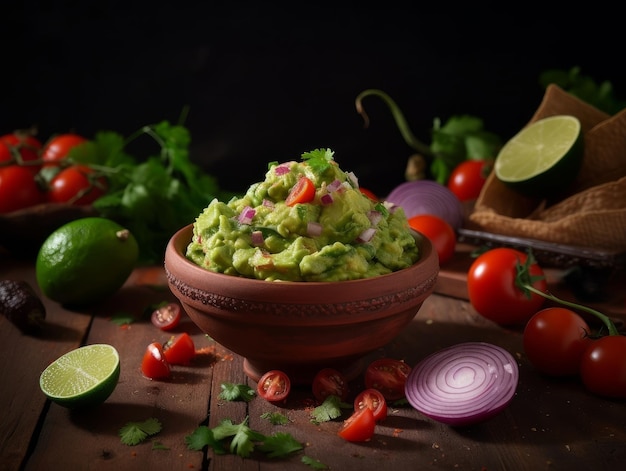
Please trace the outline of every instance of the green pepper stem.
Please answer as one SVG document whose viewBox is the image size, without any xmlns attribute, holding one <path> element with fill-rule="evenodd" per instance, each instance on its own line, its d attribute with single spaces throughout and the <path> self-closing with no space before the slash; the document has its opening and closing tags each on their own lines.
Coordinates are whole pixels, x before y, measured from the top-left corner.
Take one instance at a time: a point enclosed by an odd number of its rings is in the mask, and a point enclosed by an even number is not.
<svg viewBox="0 0 626 471">
<path fill-rule="evenodd" d="M 589 307 L 566 301 L 559 298 L 549 293 L 546 293 L 539 290 L 528 284 L 524 284 L 524 288 L 534 293 L 552 301 L 553 301 L 572 308 L 584 311 L 598 318 L 607 327 L 609 335 L 619 335 L 619 331 L 611 319 L 607 316 L 596 310 Z"/>
<path fill-rule="evenodd" d="M 375 89 L 369 89 L 360 93 L 356 98 L 355 103 L 357 111 L 363 118 L 365 123 L 366 128 L 369 124 L 369 119 L 363 107 L 361 102 L 365 97 L 370 95 L 377 96 L 383 100 L 389 108 L 400 132 L 407 145 L 425 156 L 432 156 L 433 154 L 430 147 L 420 141 L 412 132 L 400 108 L 391 97 L 381 90 Z"/>
</svg>

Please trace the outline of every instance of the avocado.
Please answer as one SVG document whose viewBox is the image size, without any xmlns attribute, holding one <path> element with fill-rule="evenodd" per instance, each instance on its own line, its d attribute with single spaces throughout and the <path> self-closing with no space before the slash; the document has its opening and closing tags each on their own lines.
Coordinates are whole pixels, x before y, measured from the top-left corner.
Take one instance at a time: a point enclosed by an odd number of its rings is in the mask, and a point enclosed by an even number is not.
<svg viewBox="0 0 626 471">
<path fill-rule="evenodd" d="M 42 302 L 28 282 L 21 280 L 10 280 L 0 280 L 0 312 L 6 317 L 25 334 L 33 334 L 38 332 L 42 326 L 46 316 L 46 312 L 45 307 Z"/>
</svg>

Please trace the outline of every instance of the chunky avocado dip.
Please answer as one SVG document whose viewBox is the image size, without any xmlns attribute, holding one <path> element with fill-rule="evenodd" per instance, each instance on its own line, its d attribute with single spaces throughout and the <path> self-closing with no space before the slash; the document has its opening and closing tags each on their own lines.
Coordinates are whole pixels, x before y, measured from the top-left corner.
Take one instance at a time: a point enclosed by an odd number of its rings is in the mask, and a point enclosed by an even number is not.
<svg viewBox="0 0 626 471">
<path fill-rule="evenodd" d="M 393 272 L 410 266 L 419 258 L 418 248 L 402 208 L 388 206 L 370 199 L 359 190 L 357 178 L 351 173 L 342 171 L 333 158 L 333 152 L 328 149 L 318 149 L 302 155 L 302 162 L 271 163 L 263 181 L 253 184 L 241 198 L 234 198 L 227 203 L 214 199 L 197 218 L 193 227 L 193 238 L 187 249 L 187 257 L 195 263 L 209 270 L 226 274 L 273 281 L 332 281 L 360 279 Z"/>
</svg>

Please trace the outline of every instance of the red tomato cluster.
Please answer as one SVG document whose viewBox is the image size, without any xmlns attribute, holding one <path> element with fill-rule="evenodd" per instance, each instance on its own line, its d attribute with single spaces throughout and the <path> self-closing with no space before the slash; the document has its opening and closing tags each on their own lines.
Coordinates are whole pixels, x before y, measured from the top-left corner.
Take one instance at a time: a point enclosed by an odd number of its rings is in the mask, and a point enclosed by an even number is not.
<svg viewBox="0 0 626 471">
<path fill-rule="evenodd" d="M 354 411 L 343 423 L 337 434 L 348 441 L 357 442 L 370 440 L 374 434 L 376 423 L 385 419 L 388 411 L 387 402 L 404 398 L 406 379 L 411 369 L 405 362 L 391 358 L 384 358 L 372 362 L 365 370 L 365 389 L 358 393 L 354 400 Z M 338 397 L 344 403 L 349 397 L 349 386 L 346 377 L 339 371 L 333 368 L 323 368 L 317 373 L 312 382 L 312 392 L 318 403 L 322 403 L 330 396 Z M 271 370 L 264 374 L 257 383 L 257 394 L 270 402 L 285 402 L 290 394 L 291 384 L 289 377 L 285 372 L 278 370 Z"/>
<path fill-rule="evenodd" d="M 607 335 L 594 335 L 585 319 L 575 311 L 576 305 L 569 304 L 567 308 L 553 306 L 542 308 L 546 298 L 533 292 L 525 293 L 518 284 L 518 270 L 525 265 L 533 288 L 546 294 L 547 284 L 543 270 L 535 260 L 528 262 L 528 255 L 511 248 L 496 248 L 481 254 L 472 264 L 468 272 L 468 291 L 470 303 L 478 313 L 498 324 L 506 326 L 523 326 L 523 341 L 524 351 L 530 363 L 542 374 L 558 377 L 579 376 L 588 391 L 603 396 L 613 398 L 626 398 L 626 336 L 611 332 Z"/>
<path fill-rule="evenodd" d="M 44 145 L 35 137 L 26 133 L 15 132 L 0 137 L 0 215 L 44 203 L 67 203 L 79 205 L 89 205 L 107 191 L 107 179 L 96 172 L 89 166 L 75 163 L 67 158 L 70 151 L 89 141 L 85 138 L 75 134 L 61 134 L 52 138 Z"/>
<path fill-rule="evenodd" d="M 141 364 L 141 370 L 143 375 L 147 378 L 157 380 L 163 380 L 169 378 L 171 374 L 171 367 L 174 365 L 188 365 L 196 354 L 195 344 L 187 332 L 184 332 L 179 335 L 171 337 L 165 344 L 158 342 L 153 342 L 146 348 Z M 160 329 L 165 331 L 170 330 L 178 325 L 181 317 L 181 309 L 179 305 L 175 303 L 169 303 L 155 309 L 151 316 L 151 322 Z"/>
</svg>

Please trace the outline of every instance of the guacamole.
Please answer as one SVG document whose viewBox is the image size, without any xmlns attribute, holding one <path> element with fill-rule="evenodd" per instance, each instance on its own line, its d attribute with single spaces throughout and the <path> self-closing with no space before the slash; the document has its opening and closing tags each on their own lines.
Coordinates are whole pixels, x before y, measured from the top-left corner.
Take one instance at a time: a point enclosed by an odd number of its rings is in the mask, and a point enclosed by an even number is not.
<svg viewBox="0 0 626 471">
<path fill-rule="evenodd" d="M 193 228 L 193 238 L 187 249 L 187 257 L 196 264 L 214 272 L 272 281 L 332 281 L 360 279 L 393 272 L 411 266 L 419 257 L 418 248 L 401 207 L 394 208 L 372 200 L 360 192 L 355 175 L 340 169 L 329 149 L 318 149 L 302 155 L 302 160 L 270 164 L 264 181 L 253 184 L 241 198 L 233 198 L 227 203 L 214 199 L 196 219 Z"/>
</svg>

